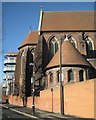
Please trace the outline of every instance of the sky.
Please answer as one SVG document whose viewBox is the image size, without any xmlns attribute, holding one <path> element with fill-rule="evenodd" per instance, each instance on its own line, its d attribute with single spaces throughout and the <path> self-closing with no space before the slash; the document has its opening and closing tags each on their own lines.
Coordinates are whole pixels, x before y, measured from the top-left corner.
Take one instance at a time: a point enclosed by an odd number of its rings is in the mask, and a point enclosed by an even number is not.
<svg viewBox="0 0 96 120">
<path fill-rule="evenodd" d="M 3 2 L 18 2 L 16 1 L 21 2 L 27 2 L 25 1 L 30 2 L 95 2 L 95 0 L 0 0 Z"/>
<path fill-rule="evenodd" d="M 40 6 L 42 6 L 43 11 L 65 11 L 82 10 L 94 10 L 94 3 L 90 2 L 3 2 L 2 5 L 2 61 L 1 65 L 3 69 L 4 66 L 3 65 L 4 56 L 6 53 L 7 52 L 17 52 L 18 50 L 19 45 L 21 44 L 28 34 L 30 30 L 30 25 L 31 27 L 31 31 L 35 31 L 38 30 L 38 26 L 40 13 Z M 2 82 L 2 71 L 0 68 L 0 82 Z"/>
</svg>

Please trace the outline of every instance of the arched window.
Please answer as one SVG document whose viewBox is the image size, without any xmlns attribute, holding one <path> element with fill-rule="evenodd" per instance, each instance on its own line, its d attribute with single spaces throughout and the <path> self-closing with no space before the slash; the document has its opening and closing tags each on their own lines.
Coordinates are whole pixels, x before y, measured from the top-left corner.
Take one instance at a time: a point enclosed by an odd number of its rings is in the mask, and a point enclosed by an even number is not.
<svg viewBox="0 0 96 120">
<path fill-rule="evenodd" d="M 51 35 L 48 40 L 49 42 L 48 41 L 49 45 L 50 57 L 51 59 L 57 51 L 59 47 L 59 40 L 54 36 L 56 35 Z"/>
<path fill-rule="evenodd" d="M 88 79 L 90 79 L 94 78 L 94 74 L 95 76 L 94 71 L 95 70 L 90 69 L 88 69 Z"/>
<path fill-rule="evenodd" d="M 57 82 L 60 82 L 60 72 L 57 72 Z M 63 81 L 63 73 L 61 73 L 61 81 Z"/>
<path fill-rule="evenodd" d="M 79 72 L 79 79 L 80 81 L 84 81 L 84 79 L 83 72 L 85 71 L 81 70 Z"/>
<path fill-rule="evenodd" d="M 92 56 L 92 50 L 93 50 L 92 46 L 92 42 L 90 41 L 91 42 L 87 41 L 86 44 L 87 56 L 90 57 Z"/>
<path fill-rule="evenodd" d="M 51 55 L 50 54 L 51 58 L 52 58 L 57 51 L 59 47 L 59 41 L 58 40 L 55 36 L 51 38 L 49 42 L 49 47 L 50 53 Z"/>
<path fill-rule="evenodd" d="M 89 50 L 93 50 L 92 43 L 93 42 L 89 42 Z"/>
<path fill-rule="evenodd" d="M 75 80 L 74 79 L 74 74 L 72 70 L 72 69 L 68 71 L 68 82 Z"/>
<path fill-rule="evenodd" d="M 48 76 L 49 75 L 45 74 L 45 87 L 49 86 L 48 85 Z"/>
<path fill-rule="evenodd" d="M 57 72 L 57 82 L 60 82 L 60 72 Z"/>
<path fill-rule="evenodd" d="M 89 36 L 86 41 L 86 45 L 87 55 L 88 57 L 92 57 L 93 56 L 93 52 L 94 48 L 93 42 Z"/>
<path fill-rule="evenodd" d="M 59 47 L 58 42 L 53 43 L 55 44 L 54 52 L 56 53 Z"/>
<path fill-rule="evenodd" d="M 21 58 L 21 74 L 23 74 L 24 70 L 23 71 L 24 67 L 23 69 L 24 65 L 23 67 L 25 59 L 25 51 L 23 51 Z"/>
<path fill-rule="evenodd" d="M 50 83 L 53 83 L 53 73 L 50 73 Z"/>
<path fill-rule="evenodd" d="M 54 42 L 53 44 L 52 39 L 49 43 L 50 56 L 52 58 L 54 55 Z"/>
</svg>

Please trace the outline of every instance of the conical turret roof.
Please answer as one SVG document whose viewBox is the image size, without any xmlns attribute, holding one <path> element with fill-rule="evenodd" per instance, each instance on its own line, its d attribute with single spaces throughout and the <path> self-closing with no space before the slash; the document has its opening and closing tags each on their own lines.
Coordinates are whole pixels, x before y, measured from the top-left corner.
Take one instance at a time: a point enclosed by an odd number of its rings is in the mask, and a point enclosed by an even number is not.
<svg viewBox="0 0 96 120">
<path fill-rule="evenodd" d="M 19 47 L 19 49 L 27 45 L 33 45 L 37 44 L 38 40 L 38 32 L 35 31 L 33 32 L 34 31 L 30 32 L 22 43 Z"/>
<path fill-rule="evenodd" d="M 65 40 L 62 44 L 62 65 L 67 66 L 77 66 L 75 65 L 82 66 L 80 65 L 90 67 L 92 66 L 90 64 L 80 53 L 72 44 L 72 42 L 71 44 L 69 40 Z M 59 60 L 60 62 L 60 51 L 59 49 L 52 59 L 48 65 L 47 68 L 59 66 L 60 64 Z"/>
</svg>

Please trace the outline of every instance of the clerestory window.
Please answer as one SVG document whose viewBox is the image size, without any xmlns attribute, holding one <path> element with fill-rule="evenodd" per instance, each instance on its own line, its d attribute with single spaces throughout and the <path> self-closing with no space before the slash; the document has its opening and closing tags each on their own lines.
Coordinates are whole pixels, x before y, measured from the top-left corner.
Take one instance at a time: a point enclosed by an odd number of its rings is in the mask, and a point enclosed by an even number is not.
<svg viewBox="0 0 96 120">
<path fill-rule="evenodd" d="M 53 83 L 53 73 L 50 73 L 50 83 Z"/>
<path fill-rule="evenodd" d="M 55 37 L 53 38 L 49 41 L 49 48 L 51 56 L 51 59 L 54 55 L 58 50 L 59 46 L 59 42 Z"/>
<path fill-rule="evenodd" d="M 85 81 L 84 80 L 83 72 L 85 71 L 81 70 L 79 72 L 79 79 L 80 83 L 81 81 Z"/>
<path fill-rule="evenodd" d="M 93 47 L 93 41 L 89 39 L 86 40 L 86 45 L 87 55 L 88 57 L 92 57 L 94 48 Z"/>
<path fill-rule="evenodd" d="M 74 79 L 74 73 L 72 69 L 71 68 L 68 72 L 68 82 L 75 80 Z"/>
</svg>

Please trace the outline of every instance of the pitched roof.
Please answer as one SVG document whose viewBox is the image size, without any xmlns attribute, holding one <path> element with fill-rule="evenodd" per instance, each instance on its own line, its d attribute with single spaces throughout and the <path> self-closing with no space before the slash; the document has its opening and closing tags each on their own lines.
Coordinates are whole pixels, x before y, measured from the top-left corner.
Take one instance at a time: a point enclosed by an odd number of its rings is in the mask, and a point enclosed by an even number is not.
<svg viewBox="0 0 96 120">
<path fill-rule="evenodd" d="M 38 40 L 38 32 L 34 31 L 35 32 L 30 32 L 22 43 L 19 47 L 19 49 L 27 45 L 32 45 L 37 44 Z"/>
<path fill-rule="evenodd" d="M 41 31 L 52 31 L 67 30 L 92 30 L 96 29 L 94 27 L 94 11 L 64 11 L 66 12 L 62 11 L 64 12 L 43 12 L 42 22 L 41 27 Z"/>
<path fill-rule="evenodd" d="M 72 66 L 70 65 L 75 66 L 73 65 L 77 66 L 75 65 L 81 66 L 81 65 L 89 67 L 91 67 L 91 66 L 87 61 L 80 53 L 70 42 L 69 39 L 68 41 L 64 41 L 62 44 L 62 65 L 67 66 Z M 58 61 L 60 61 L 59 57 L 60 59 L 60 53 L 59 55 L 60 51 L 59 49 L 52 59 L 48 65 L 47 68 L 58 66 L 59 66 L 60 62 Z"/>
</svg>

